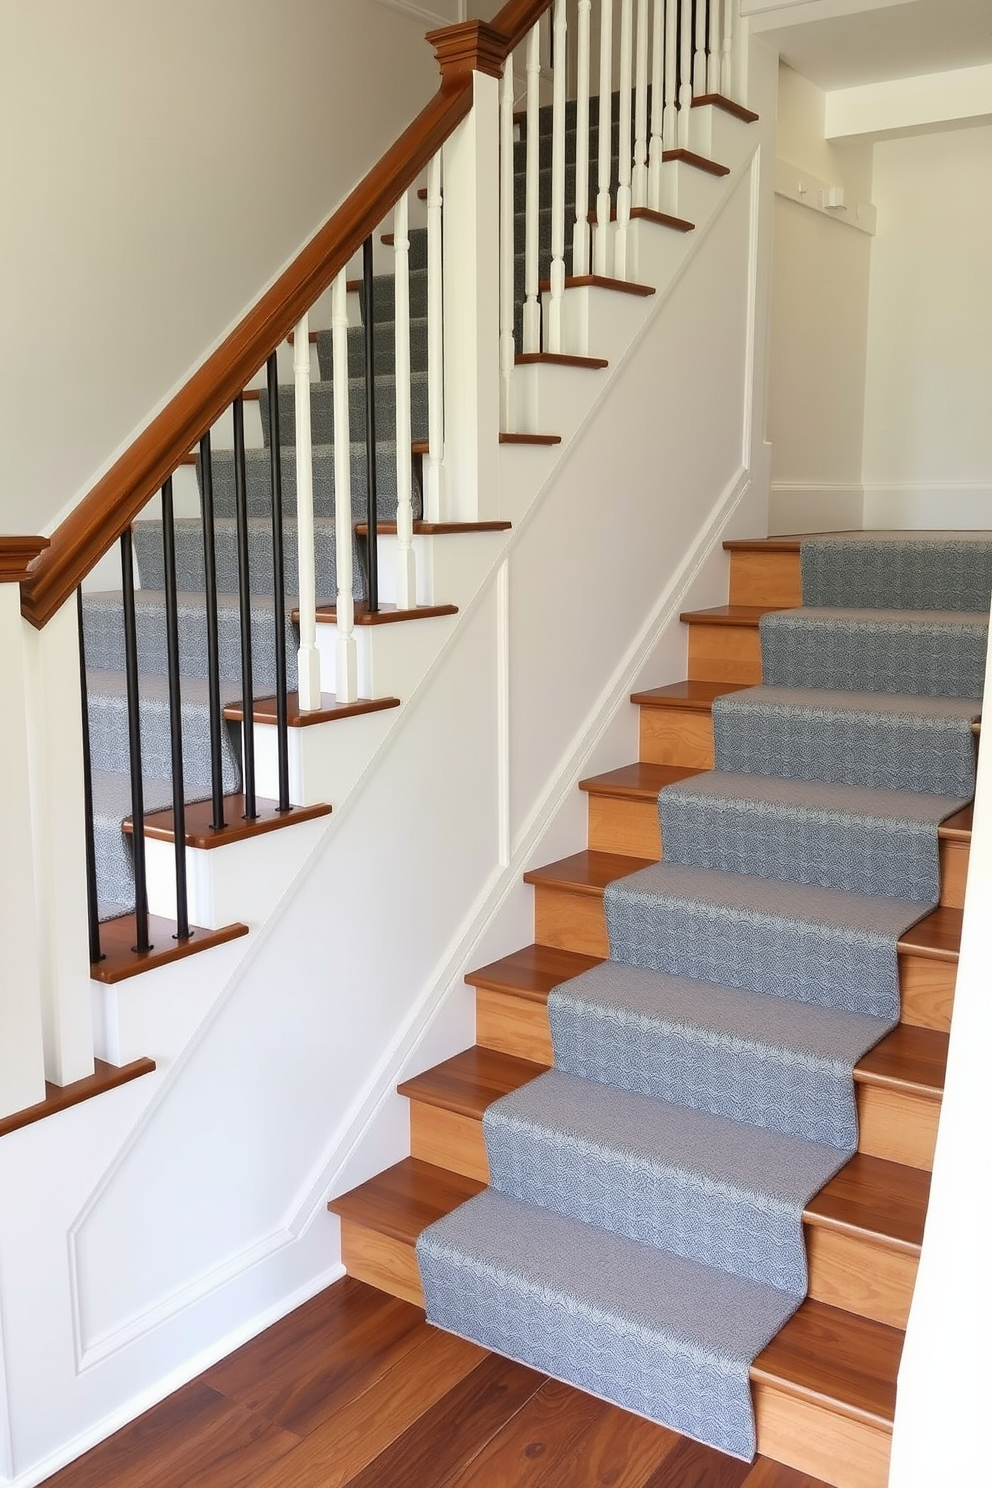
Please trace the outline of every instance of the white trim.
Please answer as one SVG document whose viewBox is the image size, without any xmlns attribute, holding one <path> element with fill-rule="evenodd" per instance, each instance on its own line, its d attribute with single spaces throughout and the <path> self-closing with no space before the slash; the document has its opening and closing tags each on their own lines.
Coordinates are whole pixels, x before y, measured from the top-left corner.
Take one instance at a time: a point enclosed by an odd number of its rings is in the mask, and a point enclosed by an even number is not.
<svg viewBox="0 0 992 1488">
<path fill-rule="evenodd" d="M 855 483 L 815 484 L 773 482 L 770 489 L 768 524 L 768 536 L 800 533 L 845 530 L 860 530 L 865 524 L 863 487 Z"/>
<path fill-rule="evenodd" d="M 810 172 L 779 157 L 775 162 L 774 190 L 776 195 L 817 212 L 832 220 L 872 236 L 876 229 L 876 209 L 873 204 L 860 200 L 847 200 L 844 186 L 816 176 Z"/>
<path fill-rule="evenodd" d="M 902 483 L 886 483 L 866 482 L 864 486 L 864 524 L 865 528 L 956 529 L 987 529 L 992 519 L 992 482 Z"/>
</svg>

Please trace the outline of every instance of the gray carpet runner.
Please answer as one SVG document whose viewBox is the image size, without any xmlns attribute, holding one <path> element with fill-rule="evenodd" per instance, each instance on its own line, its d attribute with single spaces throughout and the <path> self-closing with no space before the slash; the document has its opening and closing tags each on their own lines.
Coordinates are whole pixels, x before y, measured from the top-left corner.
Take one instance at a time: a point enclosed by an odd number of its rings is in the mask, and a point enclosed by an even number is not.
<svg viewBox="0 0 992 1488">
<path fill-rule="evenodd" d="M 713 707 L 717 768 L 666 787 L 658 798 L 664 859 L 608 886 L 605 897 L 610 959 L 550 993 L 554 1070 L 489 1107 L 483 1120 L 491 1187 L 422 1234 L 417 1247 L 429 1318 L 436 1323 L 747 1460 L 756 1450 L 748 1367 L 806 1294 L 802 1209 L 858 1146 L 853 1066 L 900 1018 L 897 940 L 940 899 L 937 825 L 972 795 L 992 574 L 990 535 L 861 536 L 803 542 L 802 576 L 816 604 L 764 617 L 761 627 L 763 685 L 727 694 Z"/>
</svg>

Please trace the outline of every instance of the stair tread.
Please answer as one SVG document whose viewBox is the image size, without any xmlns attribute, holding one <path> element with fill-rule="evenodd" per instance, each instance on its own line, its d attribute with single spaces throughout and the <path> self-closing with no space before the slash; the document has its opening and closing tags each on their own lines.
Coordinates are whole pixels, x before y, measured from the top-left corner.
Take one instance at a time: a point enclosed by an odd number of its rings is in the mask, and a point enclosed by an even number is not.
<svg viewBox="0 0 992 1488">
<path fill-rule="evenodd" d="M 854 1079 L 860 1083 L 886 1087 L 906 1093 L 913 1093 L 937 1100 L 942 1094 L 946 1069 L 948 1035 L 944 1032 L 901 1022 L 879 1041 L 859 1062 L 854 1071 Z"/>
<path fill-rule="evenodd" d="M 703 772 L 694 767 L 661 765 L 638 761 L 579 781 L 579 789 L 595 795 L 642 800 L 653 800 L 660 790 L 667 786 Z"/>
<path fill-rule="evenodd" d="M 680 614 L 680 620 L 686 623 L 746 628 L 757 628 L 761 617 L 777 607 L 764 605 L 763 606 L 726 604 L 693 611 L 685 611 Z"/>
<path fill-rule="evenodd" d="M 970 842 L 972 834 L 974 807 L 974 802 L 970 802 L 947 818 L 938 826 L 938 836 L 950 840 Z"/>
<path fill-rule="evenodd" d="M 523 876 L 525 882 L 531 884 L 555 885 L 584 893 L 600 895 L 608 883 L 649 866 L 652 861 L 614 853 L 586 849 L 565 858 L 527 871 Z"/>
<path fill-rule="evenodd" d="M 403 1082 L 398 1087 L 398 1094 L 474 1119 L 480 1119 L 487 1106 L 497 1099 L 544 1072 L 545 1066 L 482 1046 L 476 1045 Z"/>
<path fill-rule="evenodd" d="M 922 1241 L 930 1187 L 930 1175 L 926 1171 L 858 1152 L 810 1201 L 804 1212 L 806 1222 L 861 1237 L 869 1236 L 891 1248 L 918 1255 Z"/>
<path fill-rule="evenodd" d="M 637 706 L 679 708 L 710 713 L 713 702 L 717 697 L 746 688 L 748 683 L 684 680 L 632 693 L 629 700 Z"/>
<path fill-rule="evenodd" d="M 905 1336 L 900 1330 L 808 1298 L 755 1360 L 751 1369 L 752 1383 L 771 1385 L 789 1394 L 835 1410 L 890 1432 L 893 1425 L 898 1368 Z"/>
<path fill-rule="evenodd" d="M 531 944 L 467 974 L 464 980 L 471 985 L 545 1003 L 549 993 L 555 986 L 600 964 L 601 958 L 538 944 Z"/>
<path fill-rule="evenodd" d="M 931 959 L 957 962 L 959 955 L 963 914 L 963 909 L 940 905 L 919 920 L 904 933 L 899 942 L 899 950 Z"/>
<path fill-rule="evenodd" d="M 482 1182 L 433 1165 L 417 1158 L 408 1157 L 349 1192 L 331 1199 L 326 1207 L 342 1218 L 413 1246 L 420 1231 L 487 1186 Z"/>
</svg>

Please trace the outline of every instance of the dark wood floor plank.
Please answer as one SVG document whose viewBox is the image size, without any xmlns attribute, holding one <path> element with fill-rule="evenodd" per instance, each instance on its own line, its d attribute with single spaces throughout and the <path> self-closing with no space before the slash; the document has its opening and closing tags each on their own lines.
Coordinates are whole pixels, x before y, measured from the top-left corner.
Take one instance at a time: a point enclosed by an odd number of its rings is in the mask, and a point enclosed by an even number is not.
<svg viewBox="0 0 992 1488">
<path fill-rule="evenodd" d="M 741 1488 L 751 1470 L 751 1465 L 687 1438 L 678 1438 L 677 1445 L 647 1482 L 644 1488 Z"/>
<path fill-rule="evenodd" d="M 535 1371 L 492 1354 L 357 1475 L 346 1481 L 349 1488 L 449 1488 L 492 1438 L 541 1387 L 546 1377 Z"/>
<path fill-rule="evenodd" d="M 330 1411 L 326 1420 L 314 1429 L 290 1456 L 252 1483 L 252 1488 L 344 1488 L 349 1483 L 488 1357 L 486 1351 L 464 1340 L 431 1327 L 425 1321 L 419 1345 L 373 1381 L 367 1390 L 343 1407 Z"/>
<path fill-rule="evenodd" d="M 299 1438 L 272 1425 L 267 1419 L 229 1400 L 196 1379 L 47 1481 L 46 1488 L 250 1488 L 258 1474 L 286 1457 L 299 1443 Z"/>
<path fill-rule="evenodd" d="M 212 1386 L 280 1426 L 302 1437 L 365 1390 L 374 1379 L 420 1342 L 425 1324 L 420 1309 L 347 1278 L 347 1287 L 332 1304 L 324 1292 L 265 1334 L 210 1370 L 205 1377 Z"/>
<path fill-rule="evenodd" d="M 642 1488 L 682 1439 L 675 1433 L 551 1379 L 494 1438 L 466 1472 L 452 1481 L 447 1488 L 574 1488 L 584 1484 L 591 1488 Z"/>
</svg>

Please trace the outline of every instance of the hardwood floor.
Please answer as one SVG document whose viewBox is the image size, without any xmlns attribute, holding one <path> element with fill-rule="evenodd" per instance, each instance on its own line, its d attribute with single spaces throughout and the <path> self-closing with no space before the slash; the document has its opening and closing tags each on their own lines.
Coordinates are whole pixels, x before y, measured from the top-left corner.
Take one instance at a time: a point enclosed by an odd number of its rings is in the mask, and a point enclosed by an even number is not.
<svg viewBox="0 0 992 1488">
<path fill-rule="evenodd" d="M 347 1276 L 48 1480 L 45 1488 L 607 1488 L 824 1488 L 816 1480 L 764 1458 L 747 1465 L 431 1327 L 419 1309 Z"/>
</svg>

